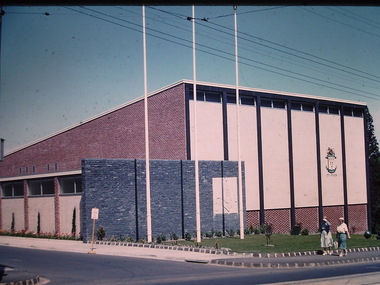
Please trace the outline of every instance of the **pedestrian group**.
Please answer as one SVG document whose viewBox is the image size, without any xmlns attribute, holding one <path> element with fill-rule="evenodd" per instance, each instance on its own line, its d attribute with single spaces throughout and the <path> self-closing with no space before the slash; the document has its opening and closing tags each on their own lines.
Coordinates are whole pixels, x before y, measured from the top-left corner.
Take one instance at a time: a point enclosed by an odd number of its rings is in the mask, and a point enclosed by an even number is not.
<svg viewBox="0 0 380 285">
<path fill-rule="evenodd" d="M 334 242 L 332 236 L 330 226 L 331 228 L 331 223 L 327 219 L 327 217 L 324 217 L 320 227 L 321 233 L 321 246 L 323 249 L 323 255 L 328 255 L 326 254 L 332 255 L 333 251 L 333 247 L 337 248 L 340 257 L 347 255 L 347 238 L 350 239 L 350 235 L 346 223 L 344 223 L 344 218 L 339 218 L 339 225 L 337 226 L 336 235 L 337 241 Z"/>
</svg>

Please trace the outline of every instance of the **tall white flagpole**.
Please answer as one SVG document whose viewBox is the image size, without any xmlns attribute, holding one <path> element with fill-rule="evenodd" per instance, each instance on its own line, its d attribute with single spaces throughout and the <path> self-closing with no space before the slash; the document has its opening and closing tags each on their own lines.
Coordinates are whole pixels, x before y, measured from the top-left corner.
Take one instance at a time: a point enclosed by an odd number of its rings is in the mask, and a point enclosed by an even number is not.
<svg viewBox="0 0 380 285">
<path fill-rule="evenodd" d="M 146 164 L 146 194 L 147 226 L 147 242 L 152 242 L 152 233 L 151 212 L 151 205 L 150 182 L 150 166 L 149 143 L 149 131 L 148 108 L 148 104 L 147 73 L 147 67 L 146 44 L 146 24 L 145 11 L 145 7 L 143 4 L 142 8 L 143 22 L 143 52 L 144 56 L 143 60 L 144 68 L 144 104 L 145 126 L 145 142 Z"/>
<path fill-rule="evenodd" d="M 236 88 L 236 110 L 237 132 L 237 140 L 238 162 L 238 185 L 239 207 L 240 229 L 240 238 L 244 240 L 244 213 L 243 200 L 242 177 L 241 161 L 240 138 L 240 107 L 239 84 L 238 61 L 238 52 L 237 29 L 237 6 L 234 6 L 234 19 L 235 41 L 235 66 Z"/>
<path fill-rule="evenodd" d="M 193 45 L 193 87 L 194 109 L 194 149 L 195 171 L 195 187 L 196 209 L 196 229 L 197 243 L 201 242 L 201 229 L 200 206 L 200 200 L 199 177 L 199 168 L 197 142 L 198 138 L 197 129 L 197 99 L 196 76 L 196 55 L 195 32 L 195 8 L 193 4 L 192 9 L 192 29 L 193 33 L 192 37 Z"/>
</svg>

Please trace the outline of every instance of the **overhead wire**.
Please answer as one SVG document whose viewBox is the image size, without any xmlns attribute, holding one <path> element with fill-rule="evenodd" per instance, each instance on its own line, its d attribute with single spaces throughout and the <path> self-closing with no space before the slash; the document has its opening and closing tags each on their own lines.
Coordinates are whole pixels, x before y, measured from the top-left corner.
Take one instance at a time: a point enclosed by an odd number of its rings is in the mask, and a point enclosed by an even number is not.
<svg viewBox="0 0 380 285">
<path fill-rule="evenodd" d="M 320 17 L 340 24 L 351 28 L 356 30 L 370 35 L 375 37 L 380 38 L 380 35 L 378 34 L 373 33 L 363 29 L 361 29 L 355 26 L 351 25 L 348 24 L 335 19 L 330 17 L 328 17 L 311 9 L 306 8 L 304 7 L 300 7 L 303 9 L 308 12 L 316 15 Z"/>
<path fill-rule="evenodd" d="M 342 87 L 343 88 L 347 88 L 351 90 L 355 90 L 359 92 L 364 93 L 363 92 L 372 96 L 377 96 L 379 95 L 369 92 L 368 92 L 350 87 L 350 88 L 344 85 L 341 85 L 336 83 L 332 83 L 328 81 L 320 79 L 316 79 L 324 83 L 331 84 Z M 328 65 L 311 60 L 311 61 L 328 67 L 337 69 L 344 72 L 349 73 L 349 74 L 362 77 L 368 80 L 373 80 L 379 82 L 380 82 L 380 81 L 370 78 L 366 77 L 362 75 L 351 72 L 329 65 Z M 284 69 L 282 69 L 283 71 L 290 72 L 299 76 L 308 77 L 306 78 L 312 79 L 312 77 Z M 268 67 L 273 67 L 273 66 L 249 59 L 246 59 L 253 62 L 254 62 L 258 64 L 264 65 Z M 175 16 L 179 17 L 183 19 L 187 16 L 176 13 Z M 170 15 L 173 13 L 160 9 L 154 9 L 165 12 Z M 374 98 L 367 96 L 363 96 L 371 99 L 375 99 Z M 223 52 L 223 51 L 215 49 L 215 48 L 213 49 L 219 52 Z M 305 57 L 299 57 L 307 60 L 311 59 L 303 58 Z M 218 30 L 219 32 L 223 32 L 224 31 Z M 206 48 L 208 47 L 206 46 L 202 46 Z M 292 54 L 290 55 L 297 56 L 293 54 Z M 207 25 L 206 23 L 203 25 Z M 226 16 L 228 15 L 223 15 Z M 211 18 L 206 18 L 209 19 Z M 277 68 L 279 67 L 274 67 Z M 360 72 L 362 71 L 357 71 Z M 371 75 L 373 74 L 368 74 Z"/>
<path fill-rule="evenodd" d="M 347 9 L 332 7 L 327 7 L 327 8 L 348 18 L 351 20 L 353 19 L 359 22 L 370 26 L 374 28 L 380 29 L 380 23 L 377 23 L 373 21 L 368 21 L 370 20 L 366 18 L 361 16 L 356 15 L 356 14 L 346 10 Z M 347 15 L 347 13 L 351 14 L 351 16 Z"/>
<path fill-rule="evenodd" d="M 261 53 L 254 49 L 248 47 L 247 45 L 242 44 L 239 46 L 241 50 L 245 50 L 263 56 L 273 58 L 280 61 L 286 62 L 287 64 L 294 65 L 316 71 L 316 72 L 320 72 L 318 67 L 314 68 L 304 63 L 299 62 L 297 63 L 295 59 L 286 60 L 282 58 L 277 57 L 273 55 L 268 55 L 264 53 Z M 197 35 L 226 45 L 233 46 L 235 45 L 227 38 L 223 35 L 213 36 L 205 31 L 206 34 L 202 34 L 199 28 L 197 28 Z M 171 18 L 170 23 L 158 19 L 159 15 L 154 15 L 147 18 L 153 21 L 157 21 L 158 22 L 183 31 L 191 33 L 191 29 L 186 29 L 187 26 L 181 27 L 180 28 L 181 22 L 173 21 Z M 352 82 L 353 81 L 358 82 L 358 78 L 347 78 L 342 76 L 338 74 L 331 74 L 331 76 L 334 76 L 348 82 Z M 171 16 L 174 15 L 171 12 L 156 8 L 152 6 L 153 10 L 155 10 Z M 175 17 L 182 19 L 187 19 L 187 16 L 179 13 L 174 13 Z M 242 14 L 263 11 L 268 9 L 262 9 L 258 10 L 240 13 Z M 129 9 L 127 10 L 122 7 L 118 7 L 121 9 L 132 13 L 136 15 L 140 15 L 139 13 L 131 12 Z M 207 29 L 207 23 L 199 26 Z M 326 70 L 323 70 L 323 73 L 326 74 Z M 232 34 L 224 33 L 230 36 Z M 365 85 L 370 86 L 368 83 Z M 212 18 L 218 18 L 217 16 Z M 226 41 L 220 40 L 225 39 Z M 167 19 L 166 17 L 162 19 Z"/>
<path fill-rule="evenodd" d="M 245 60 L 241 64 L 280 75 L 310 83 L 332 89 L 338 90 L 342 92 L 348 93 L 360 96 L 359 94 L 351 91 L 357 91 L 362 94 L 361 96 L 376 100 L 379 100 L 378 95 L 372 93 L 338 84 L 310 76 L 274 66 L 240 56 L 241 60 Z M 85 7 L 80 8 L 102 15 L 104 17 L 97 16 L 90 13 L 75 9 L 71 7 L 63 6 L 67 9 L 113 24 L 141 33 L 141 25 L 101 12 Z M 159 35 L 148 33 L 149 35 L 187 48 L 191 48 L 190 41 L 155 29 L 149 28 L 150 32 L 158 33 Z M 197 50 L 215 56 L 231 61 L 232 61 L 233 54 L 202 44 L 198 44 Z M 110 17 L 111 19 L 127 23 L 135 27 L 128 26 L 103 18 L 106 17 Z M 251 63 L 253 63 L 267 67 L 265 68 L 256 66 Z M 184 15 L 177 14 L 174 16 L 183 18 Z M 347 90 L 346 91 L 333 86 L 338 86 Z M 323 84 L 311 81 L 312 80 L 325 83 Z M 175 39 L 173 40 L 164 37 L 170 37 Z M 279 72 L 278 70 L 280 70 L 287 73 Z M 177 42 L 179 40 L 185 43 Z M 296 76 L 288 75 L 290 73 Z M 272 68 L 276 70 L 267 69 L 269 68 Z M 297 76 L 302 76 L 302 78 L 296 77 Z M 367 96 L 363 94 L 369 94 Z M 374 97 L 368 96 L 369 95 L 374 96 Z"/>
</svg>

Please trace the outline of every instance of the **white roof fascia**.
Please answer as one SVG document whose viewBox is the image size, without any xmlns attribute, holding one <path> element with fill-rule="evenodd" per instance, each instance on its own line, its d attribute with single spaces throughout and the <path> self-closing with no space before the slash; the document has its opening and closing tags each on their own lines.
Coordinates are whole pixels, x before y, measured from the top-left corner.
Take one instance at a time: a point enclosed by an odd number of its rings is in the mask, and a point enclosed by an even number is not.
<svg viewBox="0 0 380 285">
<path fill-rule="evenodd" d="M 69 171 L 55 172 L 47 173 L 35 174 L 19 176 L 8 177 L 0 178 L 0 182 L 14 181 L 19 180 L 23 180 L 47 178 L 60 176 L 79 175 L 83 172 L 80 170 L 72 170 L 74 171 Z"/>
</svg>

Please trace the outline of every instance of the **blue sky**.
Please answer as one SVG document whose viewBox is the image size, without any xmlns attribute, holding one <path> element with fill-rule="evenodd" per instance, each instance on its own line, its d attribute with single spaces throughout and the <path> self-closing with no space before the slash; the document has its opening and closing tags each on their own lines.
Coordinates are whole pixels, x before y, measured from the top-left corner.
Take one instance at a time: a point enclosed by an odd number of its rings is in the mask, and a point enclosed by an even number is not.
<svg viewBox="0 0 380 285">
<path fill-rule="evenodd" d="M 5 153 L 9 152 L 143 95 L 143 71 L 142 8 L 134 6 L 90 7 L 50 7 L 3 7 L 5 14 L 2 19 L 1 51 L 0 137 L 5 139 Z M 290 7 L 238 6 L 239 84 L 243 86 L 366 102 L 374 119 L 376 134 L 379 140 L 380 104 L 380 7 Z M 191 6 L 146 7 L 148 91 L 153 91 L 182 79 L 192 79 L 192 23 L 185 18 L 191 16 Z M 197 80 L 225 84 L 235 84 L 234 39 L 233 6 L 196 6 Z"/>
</svg>

